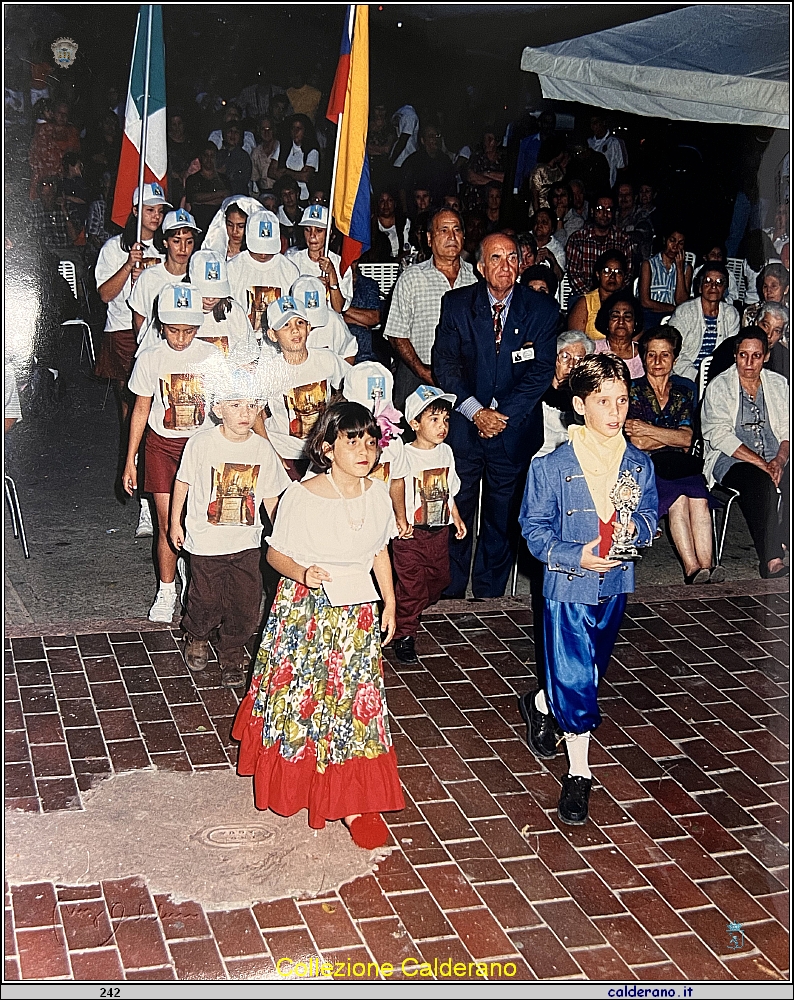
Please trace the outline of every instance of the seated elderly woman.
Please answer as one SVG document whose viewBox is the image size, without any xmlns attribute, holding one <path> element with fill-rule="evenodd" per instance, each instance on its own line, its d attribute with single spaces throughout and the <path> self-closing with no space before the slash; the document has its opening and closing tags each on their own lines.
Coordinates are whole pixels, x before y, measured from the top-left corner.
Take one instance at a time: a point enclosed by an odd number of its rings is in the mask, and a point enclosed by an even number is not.
<svg viewBox="0 0 794 1000">
<path fill-rule="evenodd" d="M 672 325 L 654 327 L 643 334 L 638 343 L 646 374 L 632 382 L 625 432 L 632 444 L 649 454 L 655 467 L 658 496 L 658 514 L 660 519 L 667 513 L 670 534 L 683 566 L 686 585 L 724 581 L 725 572 L 722 566 L 713 566 L 712 524 L 709 509 L 710 496 L 702 472 L 702 462 L 688 453 L 692 442 L 696 395 L 696 388 L 693 382 L 672 374 L 674 362 L 681 348 L 682 336 Z"/>
<path fill-rule="evenodd" d="M 683 341 L 681 351 L 674 368 L 676 374 L 696 382 L 703 359 L 713 354 L 716 347 L 725 340 L 735 335 L 739 329 L 739 315 L 735 308 L 724 303 L 723 298 L 728 287 L 729 277 L 725 263 L 711 262 L 704 265 L 700 273 L 695 291 L 696 297 L 677 306 L 669 322 L 681 333 Z"/>
<path fill-rule="evenodd" d="M 735 366 L 714 379 L 706 389 L 701 419 L 702 433 L 705 445 L 704 471 L 710 487 L 716 482 L 739 492 L 738 499 L 759 558 L 759 571 L 762 578 L 782 577 L 789 573 L 783 562 L 783 548 L 788 543 L 789 497 L 789 416 L 788 385 L 783 376 L 764 370 L 763 365 L 768 349 L 766 334 L 757 326 L 742 331 L 735 342 Z"/>
<path fill-rule="evenodd" d="M 594 347 L 593 342 L 581 331 L 564 331 L 557 339 L 557 355 L 554 375 L 551 385 L 541 398 L 544 423 L 544 443 L 533 458 L 540 457 L 549 453 L 568 440 L 568 426 L 578 421 L 573 408 L 572 395 L 568 386 L 568 379 L 576 364 L 588 355 L 593 353 Z"/>
<path fill-rule="evenodd" d="M 756 303 L 747 305 L 742 317 L 742 326 L 746 326 L 758 324 L 760 311 L 764 303 L 777 303 L 787 308 L 790 281 L 789 272 L 781 262 L 773 262 L 766 265 L 759 274 L 756 283 L 756 289 L 759 299 Z"/>
<path fill-rule="evenodd" d="M 632 378 L 640 378 L 644 373 L 644 368 L 635 340 L 643 330 L 643 311 L 638 301 L 628 289 L 621 289 L 608 297 L 603 303 L 596 317 L 595 327 L 605 338 L 595 342 L 595 353 L 611 352 L 625 361 Z"/>
<path fill-rule="evenodd" d="M 568 314 L 568 330 L 582 330 L 593 340 L 603 339 L 603 334 L 596 329 L 595 322 L 599 310 L 604 302 L 610 295 L 624 287 L 628 266 L 625 255 L 617 250 L 608 250 L 597 258 L 594 268 L 596 287 L 573 303 Z"/>
<path fill-rule="evenodd" d="M 781 375 L 789 382 L 789 349 L 782 340 L 788 334 L 789 322 L 788 310 L 783 306 L 775 302 L 764 302 L 759 305 L 756 324 L 745 327 L 743 333 L 757 327 L 764 331 L 767 337 L 769 352 L 763 368 Z M 707 383 L 734 365 L 736 336 L 724 341 L 714 352 L 707 376 Z"/>
</svg>

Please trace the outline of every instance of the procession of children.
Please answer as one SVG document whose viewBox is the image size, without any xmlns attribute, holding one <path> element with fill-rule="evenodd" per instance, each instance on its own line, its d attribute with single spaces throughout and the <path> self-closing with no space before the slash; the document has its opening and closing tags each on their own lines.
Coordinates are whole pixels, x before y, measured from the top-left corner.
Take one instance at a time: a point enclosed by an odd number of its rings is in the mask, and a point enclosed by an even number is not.
<svg viewBox="0 0 794 1000">
<path fill-rule="evenodd" d="M 392 642 L 398 663 L 413 663 L 420 615 L 440 598 L 449 582 L 449 541 L 467 533 L 454 501 L 460 486 L 452 450 L 445 442 L 456 396 L 423 384 L 406 399 L 404 416 L 391 404 L 392 374 L 375 361 L 354 365 L 356 344 L 328 301 L 339 280 L 330 258 L 320 276 L 298 273 L 298 265 L 280 254 L 279 221 L 267 210 L 251 214 L 246 222 L 246 250 L 229 262 L 215 250 L 191 251 L 197 223 L 182 209 L 162 220 L 166 260 L 139 270 L 145 246 L 136 245 L 118 271 L 117 286 L 133 311 L 137 350 L 129 335 L 116 377 L 134 394 L 121 485 L 153 495 L 156 518 L 157 593 L 149 619 L 170 624 L 177 606 L 176 577 L 180 554 L 189 553 L 189 580 L 182 589 L 186 663 L 196 674 L 209 668 L 211 642 L 217 653 L 223 686 L 244 689 L 250 667 L 246 646 L 263 621 L 262 553 L 279 580 L 232 735 L 240 742 L 238 773 L 253 776 L 256 806 L 289 816 L 306 808 L 313 829 L 341 819 L 357 845 L 368 850 L 386 845 L 389 835 L 381 814 L 404 808 L 385 695 L 382 646 Z M 607 353 L 583 360 L 569 379 L 575 408 L 584 422 L 571 428 L 570 441 L 531 465 L 519 522 L 530 552 L 544 564 L 545 686 L 519 700 L 530 746 L 540 758 L 552 757 L 563 744 L 570 762 L 558 806 L 562 822 L 586 822 L 591 778 L 587 762 L 589 733 L 598 725 L 597 686 L 610 657 L 633 579 L 632 547 L 649 545 L 656 529 L 656 491 L 651 461 L 623 438 L 630 379 L 624 362 Z M 143 204 L 165 201 L 146 184 Z M 627 476 L 631 483 L 629 504 L 618 499 Z M 328 224 L 325 210 L 310 217 L 309 225 Z"/>
</svg>

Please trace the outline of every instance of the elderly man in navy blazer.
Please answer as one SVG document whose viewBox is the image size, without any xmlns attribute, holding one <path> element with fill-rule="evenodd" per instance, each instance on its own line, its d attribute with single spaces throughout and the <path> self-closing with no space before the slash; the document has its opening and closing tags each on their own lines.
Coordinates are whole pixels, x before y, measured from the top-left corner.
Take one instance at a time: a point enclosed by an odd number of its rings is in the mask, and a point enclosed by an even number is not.
<svg viewBox="0 0 794 1000">
<path fill-rule="evenodd" d="M 474 598 L 503 597 L 511 566 L 511 540 L 529 462 L 544 440 L 541 400 L 554 375 L 559 311 L 555 299 L 517 283 L 519 254 L 514 238 L 501 233 L 486 236 L 477 252 L 477 267 L 484 280 L 447 293 L 442 300 L 442 310 L 432 354 L 432 369 L 436 383 L 459 400 L 451 417 L 448 441 L 454 451 L 461 487 L 455 501 L 468 530 L 464 540 L 450 540 L 451 581 L 445 597 L 465 597 L 471 562 L 472 530 L 481 480 L 483 484 L 482 512 L 472 580 Z"/>
</svg>

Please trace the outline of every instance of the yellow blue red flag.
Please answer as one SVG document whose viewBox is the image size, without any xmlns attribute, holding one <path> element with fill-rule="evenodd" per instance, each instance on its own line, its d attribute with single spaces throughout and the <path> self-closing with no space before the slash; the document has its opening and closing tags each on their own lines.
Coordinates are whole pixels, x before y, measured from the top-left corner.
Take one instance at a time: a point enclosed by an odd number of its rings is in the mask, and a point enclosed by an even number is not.
<svg viewBox="0 0 794 1000">
<path fill-rule="evenodd" d="M 368 126 L 369 84 L 368 5 L 347 5 L 339 60 L 326 115 L 340 130 L 336 165 L 332 214 L 338 229 L 343 235 L 342 272 L 370 246 L 370 179 L 366 146 Z"/>
</svg>

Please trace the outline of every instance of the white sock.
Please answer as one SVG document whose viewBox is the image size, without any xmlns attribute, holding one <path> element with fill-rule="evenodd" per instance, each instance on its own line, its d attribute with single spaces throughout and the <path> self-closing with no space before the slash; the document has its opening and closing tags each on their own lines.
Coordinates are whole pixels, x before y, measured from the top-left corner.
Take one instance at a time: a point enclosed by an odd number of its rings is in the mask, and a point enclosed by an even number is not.
<svg viewBox="0 0 794 1000">
<path fill-rule="evenodd" d="M 160 581 L 159 584 L 159 592 L 168 592 L 170 591 L 175 593 L 176 586 L 174 581 L 167 583 Z"/>
<path fill-rule="evenodd" d="M 535 699 L 535 708 L 541 713 L 545 715 L 549 714 L 549 710 L 544 690 L 543 689 L 539 689 L 536 694 Z"/>
<path fill-rule="evenodd" d="M 569 775 L 574 776 L 581 776 L 589 779 L 593 776 L 588 764 L 590 733 L 581 734 L 565 733 L 564 735 L 569 761 Z"/>
</svg>

